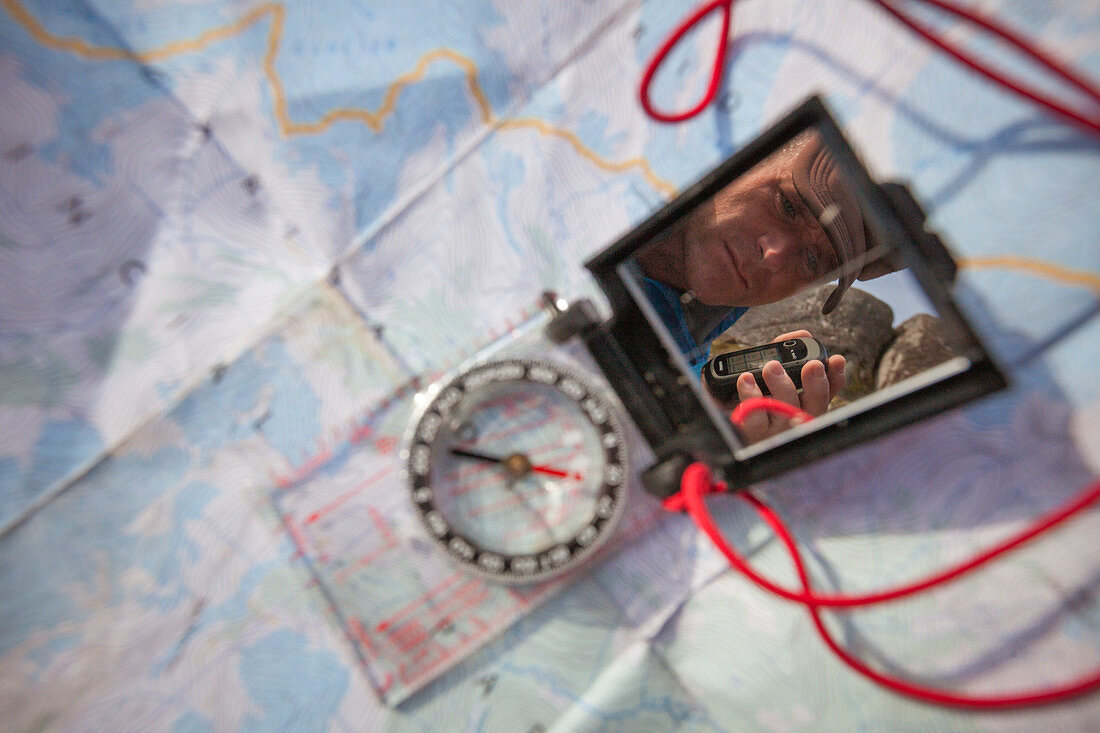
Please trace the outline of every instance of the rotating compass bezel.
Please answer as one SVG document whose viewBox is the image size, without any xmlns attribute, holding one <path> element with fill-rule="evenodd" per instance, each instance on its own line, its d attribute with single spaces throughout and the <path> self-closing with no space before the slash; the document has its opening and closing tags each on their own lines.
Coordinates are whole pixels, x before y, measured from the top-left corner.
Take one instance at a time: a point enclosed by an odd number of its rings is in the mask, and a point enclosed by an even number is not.
<svg viewBox="0 0 1100 733">
<path fill-rule="evenodd" d="M 627 443 L 615 398 L 576 370 L 555 361 L 514 357 L 494 359 L 460 370 L 450 379 L 443 379 L 425 393 L 423 409 L 414 418 L 404 452 L 405 478 L 417 516 L 432 539 L 466 570 L 477 575 L 505 584 L 526 584 L 548 579 L 585 564 L 609 538 L 623 513 L 626 497 L 629 460 Z M 481 547 L 476 539 L 457 531 L 439 509 L 432 483 L 432 453 L 440 430 L 464 402 L 493 385 L 523 382 L 551 388 L 578 407 L 580 415 L 597 430 L 604 463 L 598 491 L 591 505 L 592 516 L 568 540 L 557 542 L 535 552 L 506 553 Z"/>
</svg>

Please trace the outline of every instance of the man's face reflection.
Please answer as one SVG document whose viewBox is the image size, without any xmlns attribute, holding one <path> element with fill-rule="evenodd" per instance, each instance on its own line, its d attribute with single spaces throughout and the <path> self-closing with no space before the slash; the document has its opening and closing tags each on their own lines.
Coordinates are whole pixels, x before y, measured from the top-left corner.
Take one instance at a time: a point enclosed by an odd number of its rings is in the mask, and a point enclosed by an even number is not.
<svg viewBox="0 0 1100 733">
<path fill-rule="evenodd" d="M 791 165 L 806 139 L 805 135 L 759 164 L 689 214 L 682 226 L 665 239 L 639 255 L 639 263 L 647 275 L 687 292 L 706 305 L 751 306 L 774 302 L 785 298 L 837 268 L 837 257 L 827 234 L 794 187 Z"/>
</svg>

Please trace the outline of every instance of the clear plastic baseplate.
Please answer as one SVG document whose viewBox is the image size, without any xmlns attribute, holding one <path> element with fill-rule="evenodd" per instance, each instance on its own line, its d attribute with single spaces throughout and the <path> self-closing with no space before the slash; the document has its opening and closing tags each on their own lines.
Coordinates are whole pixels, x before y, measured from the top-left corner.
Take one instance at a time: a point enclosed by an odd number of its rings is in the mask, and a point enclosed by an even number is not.
<svg viewBox="0 0 1100 733">
<path fill-rule="evenodd" d="M 660 505 L 641 494 L 638 468 L 649 464 L 650 453 L 602 376 L 580 344 L 555 345 L 543 332 L 550 314 L 534 306 L 512 322 L 516 325 L 444 372 L 413 379 L 364 414 L 341 437 L 286 476 L 277 477 L 272 496 L 276 508 L 319 590 L 327 599 L 332 616 L 354 648 L 365 674 L 383 702 L 395 706 L 485 645 L 542 602 L 632 542 L 655 523 Z M 589 562 L 567 574 L 529 585 L 505 585 L 473 575 L 460 568 L 427 532 L 415 513 L 403 473 L 400 448 L 415 413 L 416 396 L 480 363 L 507 357 L 551 361 L 581 373 L 615 405 L 628 442 L 629 466 L 625 513 L 610 539 Z"/>
</svg>

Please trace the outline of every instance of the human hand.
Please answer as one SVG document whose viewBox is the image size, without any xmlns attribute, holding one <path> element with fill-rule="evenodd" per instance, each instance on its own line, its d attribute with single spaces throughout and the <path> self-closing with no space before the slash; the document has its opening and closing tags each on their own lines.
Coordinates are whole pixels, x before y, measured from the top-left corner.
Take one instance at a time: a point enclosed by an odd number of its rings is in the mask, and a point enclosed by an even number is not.
<svg viewBox="0 0 1100 733">
<path fill-rule="evenodd" d="M 815 417 L 825 413 L 831 400 L 845 385 L 845 358 L 840 355 L 831 355 L 827 361 L 827 366 L 816 360 L 806 363 L 801 370 L 802 390 L 800 395 L 793 381 L 786 373 L 778 361 L 769 361 L 763 368 L 762 377 L 773 398 L 787 403 Z M 764 411 L 760 411 L 748 416 L 739 427 L 744 438 L 750 443 L 756 442 L 788 429 L 792 424 L 790 419 Z M 736 386 L 740 400 L 764 396 L 750 372 L 739 376 Z M 778 335 L 772 342 L 781 342 L 788 339 L 812 337 L 809 331 L 803 329 Z"/>
</svg>

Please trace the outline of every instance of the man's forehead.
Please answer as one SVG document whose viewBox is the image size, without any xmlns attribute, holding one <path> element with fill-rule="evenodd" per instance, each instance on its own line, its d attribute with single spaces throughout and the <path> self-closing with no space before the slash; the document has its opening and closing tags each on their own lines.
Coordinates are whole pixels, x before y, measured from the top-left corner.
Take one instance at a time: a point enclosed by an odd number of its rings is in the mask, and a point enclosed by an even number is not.
<svg viewBox="0 0 1100 733">
<path fill-rule="evenodd" d="M 841 294 L 859 276 L 864 254 L 867 250 L 870 236 L 858 195 L 845 171 L 818 133 L 811 131 L 801 135 L 792 164 L 793 179 L 798 195 L 809 208 L 827 234 L 839 266 L 848 266 L 849 272 L 839 274 L 840 286 L 827 302 L 825 312 L 834 307 Z"/>
</svg>

